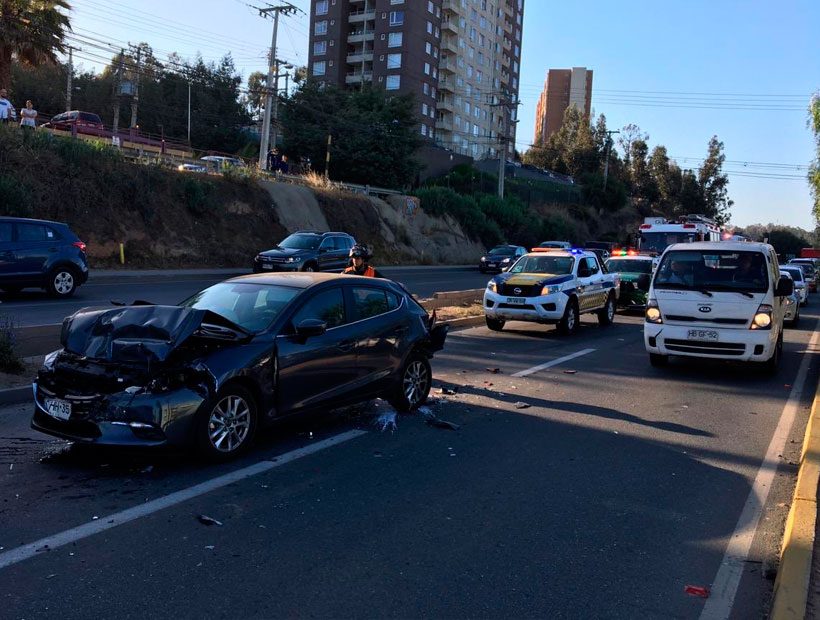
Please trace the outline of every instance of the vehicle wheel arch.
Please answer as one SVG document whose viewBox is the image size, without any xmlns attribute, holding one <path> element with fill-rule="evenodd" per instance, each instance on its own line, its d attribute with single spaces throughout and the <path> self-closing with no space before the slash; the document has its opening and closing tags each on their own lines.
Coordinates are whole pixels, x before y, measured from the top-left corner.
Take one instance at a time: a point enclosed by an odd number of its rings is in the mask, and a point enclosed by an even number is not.
<svg viewBox="0 0 820 620">
<path fill-rule="evenodd" d="M 262 409 L 264 402 L 261 388 L 255 380 L 243 375 L 237 375 L 227 379 L 222 383 L 216 385 L 211 395 L 210 393 L 211 400 L 216 394 L 233 386 L 238 386 L 243 388 L 249 392 L 254 399 L 259 414 L 263 414 Z"/>
</svg>

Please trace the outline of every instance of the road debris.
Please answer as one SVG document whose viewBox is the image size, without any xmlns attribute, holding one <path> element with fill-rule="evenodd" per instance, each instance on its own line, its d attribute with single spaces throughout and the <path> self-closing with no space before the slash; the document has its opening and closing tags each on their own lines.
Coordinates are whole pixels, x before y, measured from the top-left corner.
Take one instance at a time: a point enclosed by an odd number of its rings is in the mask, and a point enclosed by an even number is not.
<svg viewBox="0 0 820 620">
<path fill-rule="evenodd" d="M 442 387 L 437 391 L 441 394 L 448 395 L 455 395 L 457 392 L 457 388 L 454 388 Z"/>
<path fill-rule="evenodd" d="M 215 525 L 219 526 L 223 526 L 223 523 L 209 516 L 201 514 L 197 516 L 198 521 L 203 524 L 208 526 Z"/>
<path fill-rule="evenodd" d="M 486 368 L 486 371 L 491 373 L 492 374 L 498 374 L 501 372 L 499 368 L 488 368 L 490 367 Z"/>
<path fill-rule="evenodd" d="M 204 547 L 206 548 L 204 549 L 209 550 L 214 550 L 215 548 L 215 546 L 213 545 L 208 545 Z"/>
<path fill-rule="evenodd" d="M 447 421 L 441 420 L 435 416 L 432 412 L 424 414 L 425 421 L 428 425 L 449 430 L 457 431 L 460 427 L 460 425 Z"/>
<path fill-rule="evenodd" d="M 514 405 L 516 409 L 526 409 L 531 407 L 531 405 L 527 403 L 521 402 L 520 401 L 515 403 L 515 405 Z"/>
<path fill-rule="evenodd" d="M 691 596 L 697 596 L 703 598 L 707 598 L 709 595 L 709 590 L 703 587 L 689 585 L 684 587 L 684 593 Z"/>
<path fill-rule="evenodd" d="M 397 429 L 396 419 L 398 413 L 394 410 L 382 413 L 374 420 L 374 424 L 378 427 L 383 434 L 388 428 L 394 433 Z"/>
<path fill-rule="evenodd" d="M 149 473 L 153 471 L 153 467 L 154 466 L 150 465 L 141 470 L 141 473 L 146 474 L 144 473 Z"/>
<path fill-rule="evenodd" d="M 564 370 L 564 374 L 576 374 L 577 372 L 577 370 Z"/>
</svg>

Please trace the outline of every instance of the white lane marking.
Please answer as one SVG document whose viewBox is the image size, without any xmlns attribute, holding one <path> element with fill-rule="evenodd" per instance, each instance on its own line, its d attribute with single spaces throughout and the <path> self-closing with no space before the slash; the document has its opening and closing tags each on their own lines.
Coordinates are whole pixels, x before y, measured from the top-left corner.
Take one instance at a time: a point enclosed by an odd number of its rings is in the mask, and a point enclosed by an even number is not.
<svg viewBox="0 0 820 620">
<path fill-rule="evenodd" d="M 730 538 L 718 572 L 713 583 L 712 590 L 700 616 L 700 620 L 723 620 L 729 617 L 737 592 L 742 574 L 746 568 L 745 563 L 758 526 L 766 501 L 780 462 L 777 455 L 782 454 L 789 437 L 806 383 L 809 366 L 815 356 L 807 354 L 803 358 L 786 404 L 734 530 Z M 808 350 L 814 349 L 820 337 L 820 332 L 815 331 L 809 343 Z"/>
<path fill-rule="evenodd" d="M 226 486 L 281 466 L 298 459 L 367 434 L 367 431 L 351 430 L 304 447 L 280 455 L 271 460 L 262 461 L 255 464 L 125 510 L 115 513 L 5 552 L 0 553 L 0 570 L 7 567 L 38 555 L 38 550 L 47 547 L 49 551 L 107 530 L 184 502 Z"/>
<path fill-rule="evenodd" d="M 585 349 L 545 363 L 541 364 L 520 372 L 510 375 L 513 377 L 525 377 L 540 371 L 588 354 L 597 350 L 591 348 L 589 349 Z"/>
</svg>

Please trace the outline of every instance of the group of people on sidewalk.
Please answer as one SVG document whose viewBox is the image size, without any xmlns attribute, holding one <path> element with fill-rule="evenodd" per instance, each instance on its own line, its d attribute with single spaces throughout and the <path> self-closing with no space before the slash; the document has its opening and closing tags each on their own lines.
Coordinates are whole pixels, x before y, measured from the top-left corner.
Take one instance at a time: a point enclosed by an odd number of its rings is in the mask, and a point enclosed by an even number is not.
<svg viewBox="0 0 820 620">
<path fill-rule="evenodd" d="M 0 124 L 7 125 L 16 122 L 16 110 L 9 100 L 6 88 L 0 88 Z M 33 130 L 36 126 L 37 111 L 33 109 L 33 104 L 31 100 L 27 100 L 25 106 L 20 112 L 20 127 Z"/>
</svg>

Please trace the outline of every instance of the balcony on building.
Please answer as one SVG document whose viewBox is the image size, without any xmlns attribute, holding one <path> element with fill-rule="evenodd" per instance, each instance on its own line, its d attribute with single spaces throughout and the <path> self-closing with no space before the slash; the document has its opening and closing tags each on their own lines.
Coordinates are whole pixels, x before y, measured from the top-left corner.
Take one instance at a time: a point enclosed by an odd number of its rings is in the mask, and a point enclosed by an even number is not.
<svg viewBox="0 0 820 620">
<path fill-rule="evenodd" d="M 443 32 L 458 35 L 459 31 L 457 19 L 448 19 L 442 21 L 441 26 Z"/>
<path fill-rule="evenodd" d="M 348 15 L 348 21 L 350 24 L 361 23 L 369 21 L 374 21 L 376 13 L 374 9 L 362 9 L 360 10 L 355 10 L 351 11 Z"/>
<path fill-rule="evenodd" d="M 442 11 L 453 14 L 458 14 L 459 10 L 458 1 L 456 0 L 444 0 L 442 3 Z"/>
<path fill-rule="evenodd" d="M 439 62 L 439 72 L 457 73 L 457 68 L 455 58 L 446 57 L 442 56 Z"/>
<path fill-rule="evenodd" d="M 439 86 L 439 90 L 445 92 L 455 93 L 455 80 L 453 79 L 442 78 L 440 77 L 438 82 Z"/>
<path fill-rule="evenodd" d="M 365 62 L 372 62 L 374 58 L 374 53 L 373 44 L 362 43 L 357 45 L 349 46 L 346 58 L 347 63 L 352 64 L 357 64 Z"/>
<path fill-rule="evenodd" d="M 435 126 L 436 132 L 453 132 L 453 125 L 452 120 L 448 119 L 437 119 Z"/>
<path fill-rule="evenodd" d="M 439 112 L 444 112 L 453 113 L 455 109 L 454 104 L 452 98 L 445 98 L 437 102 L 437 108 Z"/>
<path fill-rule="evenodd" d="M 443 39 L 442 40 L 441 49 L 449 52 L 457 56 L 459 52 L 458 50 L 457 37 L 448 37 Z"/>
<path fill-rule="evenodd" d="M 365 24 L 349 31 L 347 41 L 350 44 L 354 44 L 374 41 L 375 37 L 375 25 Z"/>
<path fill-rule="evenodd" d="M 347 73 L 345 79 L 345 84 L 360 84 L 364 82 L 372 82 L 373 76 L 372 70 L 367 70 L 363 71 L 356 71 Z"/>
</svg>

